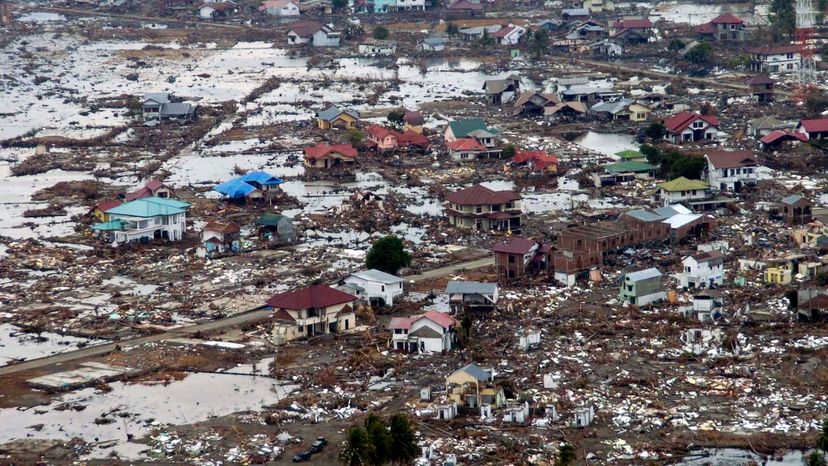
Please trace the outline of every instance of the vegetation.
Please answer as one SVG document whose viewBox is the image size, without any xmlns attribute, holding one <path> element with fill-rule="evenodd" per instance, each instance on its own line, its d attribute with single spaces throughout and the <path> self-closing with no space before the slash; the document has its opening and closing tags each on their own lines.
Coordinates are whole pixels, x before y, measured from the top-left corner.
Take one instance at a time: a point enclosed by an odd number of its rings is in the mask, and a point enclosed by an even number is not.
<svg viewBox="0 0 828 466">
<path fill-rule="evenodd" d="M 387 120 L 394 126 L 401 127 L 404 123 L 405 116 L 405 112 L 401 109 L 396 109 L 389 112 L 387 116 Z"/>
<path fill-rule="evenodd" d="M 345 39 L 349 40 L 353 40 L 358 39 L 364 36 L 365 32 L 362 26 L 358 24 L 351 23 L 344 29 L 342 34 Z"/>
<path fill-rule="evenodd" d="M 655 122 L 647 126 L 644 131 L 645 136 L 652 139 L 661 139 L 665 136 L 666 132 L 666 127 L 661 123 Z"/>
<path fill-rule="evenodd" d="M 796 21 L 794 4 L 793 0 L 771 0 L 769 19 L 770 20 L 771 30 L 774 41 L 790 41 L 793 37 L 795 30 Z"/>
<path fill-rule="evenodd" d="M 707 43 L 700 43 L 692 48 L 685 54 L 685 58 L 692 63 L 696 65 L 704 65 L 708 63 L 711 57 L 712 50 L 710 45 Z"/>
<path fill-rule="evenodd" d="M 372 34 L 373 38 L 377 40 L 387 40 L 389 36 L 389 30 L 383 26 L 379 25 L 374 28 Z"/>
<path fill-rule="evenodd" d="M 661 175 L 671 178 L 685 177 L 691 179 L 700 179 L 703 170 L 705 166 L 705 162 L 702 157 L 686 155 L 674 150 L 669 150 L 663 151 L 654 146 L 645 144 L 640 147 L 640 152 L 646 156 L 649 163 L 660 166 Z"/>
<path fill-rule="evenodd" d="M 820 435 L 817 440 L 816 447 L 809 455 L 805 457 L 804 462 L 805 466 L 828 466 L 825 456 L 828 451 L 828 419 L 824 419 L 822 425 L 822 429 Z"/>
<path fill-rule="evenodd" d="M 559 448 L 555 463 L 556 466 L 570 466 L 574 464 L 577 458 L 575 449 L 572 445 L 568 444 L 564 444 Z"/>
<path fill-rule="evenodd" d="M 516 148 L 514 144 L 507 144 L 503 146 L 502 151 L 502 156 L 505 158 L 510 158 L 514 157 L 516 152 Z"/>
<path fill-rule="evenodd" d="M 361 142 L 365 137 L 363 133 L 357 129 L 349 129 L 344 135 L 345 140 L 351 144 L 355 146 Z"/>
<path fill-rule="evenodd" d="M 828 97 L 822 90 L 816 90 L 809 93 L 806 98 L 804 104 L 809 116 L 818 116 L 828 108 Z"/>
<path fill-rule="evenodd" d="M 348 5 L 348 0 L 332 0 L 332 9 L 335 11 L 343 11 Z"/>
<path fill-rule="evenodd" d="M 459 32 L 459 28 L 456 24 L 452 22 L 448 22 L 446 25 L 446 31 L 447 35 L 452 36 L 456 36 Z"/>
<path fill-rule="evenodd" d="M 404 414 L 397 414 L 391 417 L 388 423 L 375 414 L 370 414 L 366 418 L 362 426 L 353 426 L 347 432 L 345 441 L 339 455 L 340 462 L 347 466 L 379 466 L 389 464 L 396 464 L 400 465 L 411 464 L 419 455 L 419 450 L 410 421 Z"/>
<path fill-rule="evenodd" d="M 390 274 L 396 274 L 400 269 L 409 265 L 411 261 L 411 257 L 409 253 L 404 250 L 404 245 L 401 239 L 396 236 L 391 235 L 380 239 L 373 244 L 366 256 L 366 267 L 373 269 L 377 269 Z"/>
<path fill-rule="evenodd" d="M 530 31 L 527 43 L 528 49 L 535 57 L 537 61 L 547 52 L 549 45 L 549 37 L 545 29 L 538 29 L 537 31 L 531 32 Z"/>
</svg>

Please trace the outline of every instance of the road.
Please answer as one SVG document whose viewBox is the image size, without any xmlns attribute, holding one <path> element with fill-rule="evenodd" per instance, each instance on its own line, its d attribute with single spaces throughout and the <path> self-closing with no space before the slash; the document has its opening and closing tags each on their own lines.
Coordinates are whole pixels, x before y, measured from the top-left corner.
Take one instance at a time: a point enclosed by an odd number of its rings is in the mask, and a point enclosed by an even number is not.
<svg viewBox="0 0 828 466">
<path fill-rule="evenodd" d="M 48 7 L 21 5 L 16 6 L 17 11 L 45 12 L 49 12 L 68 15 L 104 17 L 119 19 L 158 23 L 181 24 L 195 26 L 242 30 L 257 30 L 265 32 L 272 32 L 272 29 L 260 28 L 237 24 L 216 22 L 204 20 L 186 20 L 174 18 L 162 17 L 155 17 L 127 14 L 120 14 L 94 10 L 80 9 L 60 7 Z"/>
<path fill-rule="evenodd" d="M 147 343 L 187 337 L 200 332 L 203 333 L 258 322 L 266 319 L 271 315 L 269 310 L 255 309 L 228 317 L 173 329 L 162 333 L 122 340 L 117 342 L 95 346 L 25 361 L 20 363 L 9 366 L 0 367 L 0 377 L 17 373 L 104 355 L 114 351 L 118 345 L 123 348 Z M 417 282 L 452 274 L 462 270 L 470 270 L 486 267 L 494 264 L 494 257 L 487 257 L 431 270 L 421 274 L 403 277 L 407 280 Z"/>
</svg>

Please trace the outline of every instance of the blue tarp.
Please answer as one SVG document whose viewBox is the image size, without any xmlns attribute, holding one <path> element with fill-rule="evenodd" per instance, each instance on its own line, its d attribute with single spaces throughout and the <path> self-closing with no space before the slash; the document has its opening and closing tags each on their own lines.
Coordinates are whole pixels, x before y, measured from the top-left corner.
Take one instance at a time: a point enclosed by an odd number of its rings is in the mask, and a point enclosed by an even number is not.
<svg viewBox="0 0 828 466">
<path fill-rule="evenodd" d="M 220 184 L 213 188 L 216 191 L 220 193 L 227 198 L 232 199 L 242 199 L 246 197 L 257 189 L 246 182 L 239 179 L 234 179 L 221 184 Z"/>
<path fill-rule="evenodd" d="M 256 171 L 254 172 L 250 172 L 239 178 L 239 180 L 247 182 L 254 182 L 264 186 L 270 186 L 282 184 L 283 180 L 275 177 L 266 172 L 262 171 Z"/>
</svg>

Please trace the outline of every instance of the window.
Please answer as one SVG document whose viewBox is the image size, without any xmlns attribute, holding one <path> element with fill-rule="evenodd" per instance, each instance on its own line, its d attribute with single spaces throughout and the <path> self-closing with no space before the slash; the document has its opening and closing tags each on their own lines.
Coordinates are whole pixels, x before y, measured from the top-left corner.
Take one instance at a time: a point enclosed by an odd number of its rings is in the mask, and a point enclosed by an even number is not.
<svg viewBox="0 0 828 466">
<path fill-rule="evenodd" d="M 304 327 L 303 325 L 299 325 L 298 328 L 298 332 L 302 333 L 303 331 L 304 333 Z"/>
<path fill-rule="evenodd" d="M 685 272 L 689 272 L 687 273 L 691 272 L 691 267 L 687 266 L 686 268 L 685 266 Z"/>
<path fill-rule="evenodd" d="M 509 209 L 513 209 L 514 207 L 514 203 L 512 202 L 510 202 L 506 204 L 506 208 Z"/>
<path fill-rule="evenodd" d="M 692 128 L 698 129 L 702 128 L 704 126 L 704 122 L 700 121 L 695 121 L 692 126 L 694 127 Z"/>
<path fill-rule="evenodd" d="M 794 55 L 793 53 L 788 53 L 786 56 L 787 59 L 793 59 Z"/>
<path fill-rule="evenodd" d="M 482 206 L 476 206 L 476 213 L 482 213 L 483 211 Z"/>
<path fill-rule="evenodd" d="M 512 264 L 516 262 L 515 257 L 514 255 L 508 255 L 508 263 Z"/>
<path fill-rule="evenodd" d="M 787 64 L 787 69 L 790 70 L 792 70 L 794 68 L 794 64 L 790 63 Z"/>
<path fill-rule="evenodd" d="M 381 291 L 384 292 L 385 292 L 385 287 L 383 284 L 381 287 Z"/>
</svg>

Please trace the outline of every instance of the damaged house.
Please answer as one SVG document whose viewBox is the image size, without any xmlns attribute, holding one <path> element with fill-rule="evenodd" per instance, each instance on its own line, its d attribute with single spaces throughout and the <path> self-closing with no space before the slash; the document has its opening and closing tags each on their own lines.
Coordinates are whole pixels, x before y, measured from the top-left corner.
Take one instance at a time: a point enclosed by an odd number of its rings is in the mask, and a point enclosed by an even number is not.
<svg viewBox="0 0 828 466">
<path fill-rule="evenodd" d="M 141 102 L 141 107 L 143 119 L 147 124 L 157 124 L 158 122 L 173 121 L 193 121 L 196 117 L 196 106 L 190 103 L 182 102 L 174 97 L 173 94 L 166 92 L 145 94 Z"/>
<path fill-rule="evenodd" d="M 325 169 L 344 166 L 353 164 L 358 154 L 356 149 L 350 144 L 340 144 L 330 145 L 326 143 L 321 143 L 314 146 L 304 147 L 304 166 L 311 168 L 323 168 Z"/>
<path fill-rule="evenodd" d="M 240 226 L 232 222 L 209 222 L 201 229 L 201 239 L 203 247 L 208 254 L 213 253 L 220 253 L 231 252 L 236 253 L 241 250 L 240 231 Z"/>
<path fill-rule="evenodd" d="M 350 294 L 337 290 L 326 285 L 315 285 L 309 287 L 278 294 L 267 300 L 266 304 L 273 312 L 273 336 L 276 341 L 282 342 L 319 335 L 344 331 L 356 326 L 356 317 L 353 305 L 358 299 Z"/>
<path fill-rule="evenodd" d="M 512 236 L 494 244 L 491 249 L 495 256 L 495 268 L 500 279 L 519 279 L 526 275 L 533 275 L 547 271 L 550 264 L 552 246 L 517 236 Z"/>
<path fill-rule="evenodd" d="M 449 305 L 452 313 L 457 314 L 467 311 L 491 311 L 496 310 L 498 298 L 498 287 L 496 283 L 484 283 L 473 281 L 448 281 L 446 288 L 446 292 L 449 297 Z"/>
<path fill-rule="evenodd" d="M 648 305 L 666 299 L 666 293 L 662 281 L 663 275 L 657 268 L 650 268 L 640 271 L 623 274 L 621 278 L 621 286 L 618 300 L 625 304 L 640 306 Z"/>
<path fill-rule="evenodd" d="M 265 213 L 254 222 L 259 226 L 259 236 L 268 243 L 276 246 L 296 244 L 297 238 L 293 225 L 292 219 L 284 215 L 273 213 Z"/>
<path fill-rule="evenodd" d="M 800 47 L 797 45 L 785 45 L 781 46 L 765 46 L 757 47 L 747 50 L 751 57 L 750 68 L 752 72 L 769 74 L 784 73 L 792 73 L 799 70 L 801 59 Z"/>
<path fill-rule="evenodd" d="M 526 167 L 533 172 L 551 175 L 558 175 L 558 170 L 559 160 L 556 156 L 549 154 L 542 150 L 518 150 L 515 155 L 512 161 L 515 166 L 522 167 Z"/>
<path fill-rule="evenodd" d="M 424 353 L 440 353 L 451 350 L 457 342 L 457 331 L 458 323 L 454 318 L 447 314 L 435 311 L 429 311 L 423 314 L 407 317 L 393 317 L 387 327 L 392 333 L 391 345 L 394 350 L 401 351 Z"/>
<path fill-rule="evenodd" d="M 288 44 L 293 45 L 310 44 L 315 47 L 337 47 L 340 45 L 341 33 L 335 30 L 331 24 L 323 24 L 313 21 L 298 21 L 292 24 L 287 34 L 287 38 Z"/>
<path fill-rule="evenodd" d="M 446 379 L 446 390 L 449 400 L 461 406 L 476 408 L 486 405 L 499 408 L 507 404 L 503 388 L 495 385 L 492 372 L 483 369 L 476 364 L 472 363 L 453 372 Z"/>
<path fill-rule="evenodd" d="M 520 94 L 520 77 L 511 74 L 508 78 L 492 80 L 486 80 L 483 86 L 483 90 L 486 94 L 488 104 L 499 105 L 512 101 L 516 96 Z"/>
<path fill-rule="evenodd" d="M 535 91 L 526 91 L 519 95 L 513 106 L 515 115 L 532 115 L 539 116 L 544 114 L 544 108 L 560 103 L 560 99 L 556 94 L 548 93 L 542 93 Z"/>
<path fill-rule="evenodd" d="M 341 287 L 361 300 L 366 302 L 373 306 L 393 306 L 394 299 L 403 294 L 403 279 L 376 269 L 372 269 L 363 271 L 352 273 L 340 282 Z"/>
<path fill-rule="evenodd" d="M 145 197 L 116 206 L 106 211 L 109 221 L 93 225 L 91 229 L 104 235 L 116 245 L 136 241 L 144 242 L 159 239 L 171 241 L 178 241 L 182 239 L 186 228 L 186 213 L 189 208 L 190 204 L 173 199 L 167 199 L 155 197 Z"/>
<path fill-rule="evenodd" d="M 477 185 L 448 194 L 444 206 L 444 211 L 449 220 L 450 225 L 459 228 L 472 229 L 478 231 L 488 231 L 493 230 L 519 232 L 522 224 L 522 197 L 518 193 L 509 190 L 497 191 L 492 190 L 482 185 Z"/>
<path fill-rule="evenodd" d="M 708 252 L 699 252 L 695 254 L 687 256 L 682 260 L 683 272 L 678 275 L 680 286 L 684 288 L 714 288 L 724 285 L 724 255 L 718 251 L 710 251 Z"/>
</svg>

